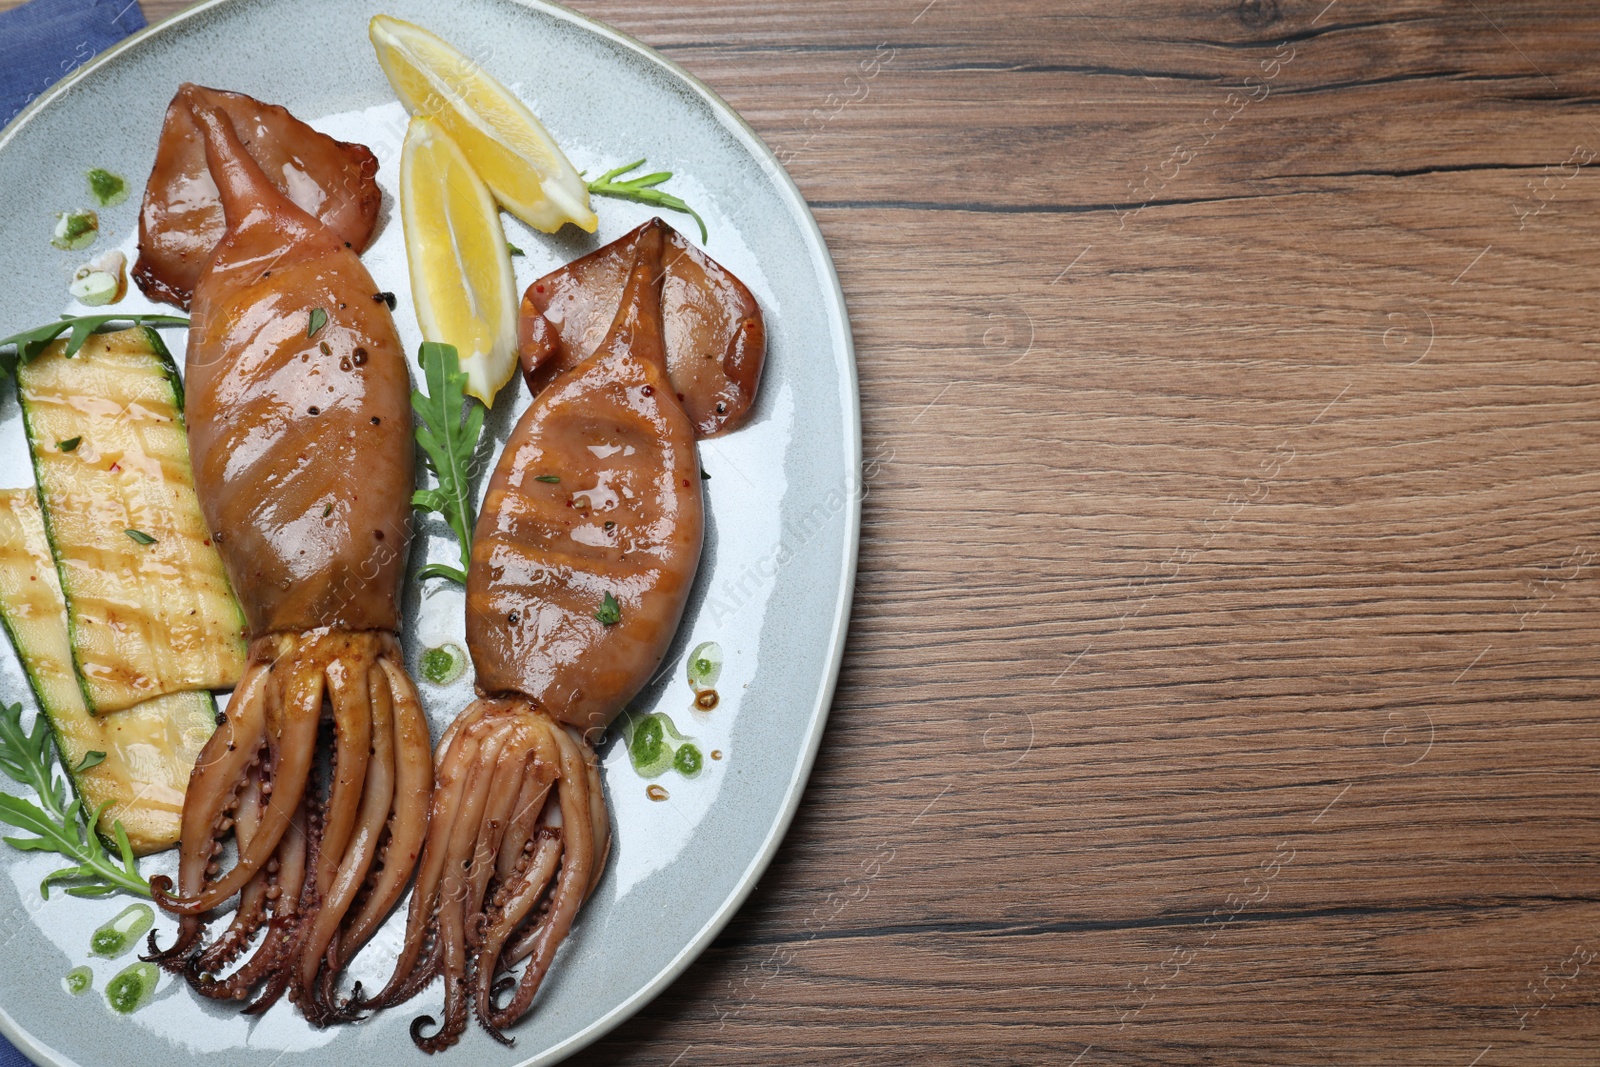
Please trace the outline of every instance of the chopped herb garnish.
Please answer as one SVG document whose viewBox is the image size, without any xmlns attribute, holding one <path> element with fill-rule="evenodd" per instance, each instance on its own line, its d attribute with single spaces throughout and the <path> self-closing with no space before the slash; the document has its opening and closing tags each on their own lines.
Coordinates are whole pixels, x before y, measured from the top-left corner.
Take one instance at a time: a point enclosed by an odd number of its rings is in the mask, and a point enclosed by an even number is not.
<svg viewBox="0 0 1600 1067">
<path fill-rule="evenodd" d="M 646 159 L 642 158 L 634 162 L 614 169 L 587 183 L 588 190 L 594 194 L 630 200 L 689 214 L 695 219 L 699 226 L 703 245 L 708 239 L 707 229 L 701 217 L 680 198 L 655 188 L 673 177 L 672 172 L 656 172 L 621 181 L 614 180 L 644 165 Z"/>
<path fill-rule="evenodd" d="M 97 214 L 92 211 L 60 213 L 51 242 L 56 248 L 66 251 L 83 249 L 92 244 L 98 235 L 99 224 Z"/>
<path fill-rule="evenodd" d="M 376 302 L 382 302 L 386 303 L 391 311 L 395 310 L 397 306 L 397 299 L 394 293 L 385 291 L 374 294 L 373 299 Z"/>
<path fill-rule="evenodd" d="M 116 302 L 119 291 L 125 287 L 119 277 L 108 272 L 85 266 L 77 272 L 68 287 L 69 294 L 81 304 L 91 307 L 98 307 Z"/>
<path fill-rule="evenodd" d="M 510 255 L 515 256 L 525 256 L 525 252 L 523 250 L 507 241 L 507 247 Z"/>
<path fill-rule="evenodd" d="M 313 309 L 310 313 L 307 337 L 312 339 L 325 325 L 328 318 L 326 310 L 319 307 Z"/>
<path fill-rule="evenodd" d="M 154 913 L 149 905 L 135 902 L 113 919 L 100 927 L 91 935 L 90 954 L 109 959 L 118 958 L 137 945 L 140 939 L 153 925 Z"/>
<path fill-rule="evenodd" d="M 723 650 L 717 642 L 709 641 L 697 645 L 691 653 L 687 663 L 687 674 L 690 685 L 697 693 L 715 686 L 719 678 L 723 662 Z"/>
<path fill-rule="evenodd" d="M 331 516 L 334 510 L 334 506 L 332 502 L 325 504 L 321 517 L 325 519 Z"/>
<path fill-rule="evenodd" d="M 88 751 L 73 772 L 75 774 L 81 773 L 101 764 L 108 757 L 104 751 Z"/>
<path fill-rule="evenodd" d="M 166 326 L 189 326 L 191 321 L 187 318 L 167 315 L 143 315 L 109 314 L 92 316 L 75 316 L 63 315 L 59 321 L 14 334 L 0 339 L 0 349 L 15 347 L 21 361 L 26 362 L 35 357 L 62 334 L 71 331 L 64 355 L 69 358 L 74 357 L 91 335 L 101 332 L 113 323 L 127 323 L 131 325 Z"/>
<path fill-rule="evenodd" d="M 120 176 L 100 168 L 95 168 L 85 172 L 92 195 L 102 207 L 114 206 L 126 200 L 128 195 L 127 182 Z"/>
<path fill-rule="evenodd" d="M 136 542 L 142 545 L 150 545 L 156 543 L 157 539 L 142 531 L 129 528 L 124 531 L 127 536 Z"/>
<path fill-rule="evenodd" d="M 702 481 L 707 481 L 711 480 L 711 475 L 703 468 L 700 469 L 700 477 Z"/>
<path fill-rule="evenodd" d="M 466 655 L 461 648 L 453 644 L 446 644 L 441 646 L 425 650 L 421 657 L 420 667 L 424 678 L 431 683 L 440 686 L 451 684 L 464 674 L 467 660 Z"/>
<path fill-rule="evenodd" d="M 620 606 L 612 594 L 608 591 L 604 596 L 600 610 L 593 617 L 607 627 L 621 622 Z"/>
<path fill-rule="evenodd" d="M 646 716 L 631 724 L 626 734 L 630 758 L 636 771 L 642 776 L 649 778 L 656 777 L 670 765 L 674 751 L 667 738 L 667 720 L 658 713 Z"/>
<path fill-rule="evenodd" d="M 415 490 L 412 500 L 414 508 L 441 513 L 459 541 L 461 568 L 429 563 L 418 571 L 421 578 L 444 577 L 464 585 L 470 560 L 471 537 L 475 516 L 470 485 L 472 462 L 482 430 L 485 408 L 464 395 L 468 377 L 460 371 L 458 352 L 453 346 L 427 341 L 420 348 L 418 357 L 429 392 L 412 391 L 412 406 L 422 423 L 414 433 L 438 482 L 438 488 Z"/>
<path fill-rule="evenodd" d="M 691 777 L 703 767 L 703 758 L 698 747 L 692 744 L 692 738 L 681 734 L 666 715 L 656 712 L 641 717 L 628 723 L 623 730 L 633 768 L 644 778 L 656 778 L 670 768 L 676 768 L 680 773 Z"/>
<path fill-rule="evenodd" d="M 0 706 L 0 770 L 37 793 L 38 803 L 7 793 L 0 793 L 0 820 L 38 836 L 5 838 L 12 846 L 25 851 L 51 851 L 66 857 L 75 864 L 48 874 L 40 885 L 41 895 L 48 899 L 49 885 L 56 881 L 74 881 L 66 892 L 74 896 L 103 897 L 119 890 L 150 897 L 149 883 L 140 875 L 130 841 L 119 819 L 112 825 L 121 863 L 109 856 L 94 829 L 108 802 L 86 813 L 80 798 L 68 802 L 66 784 L 55 772 L 56 756 L 47 717 L 39 716 L 31 733 L 21 728 L 21 704 L 8 707 Z"/>
<path fill-rule="evenodd" d="M 683 776 L 692 778 L 697 775 L 703 767 L 703 756 L 697 746 L 691 743 L 685 743 L 678 748 L 673 759 L 673 767 Z"/>
<path fill-rule="evenodd" d="M 140 1008 L 148 1001 L 158 982 L 160 972 L 153 963 L 137 962 L 120 972 L 109 981 L 106 990 L 106 999 L 111 1008 L 120 1014 L 129 1014 Z"/>
<path fill-rule="evenodd" d="M 543 483 L 556 484 L 561 481 L 560 477 L 555 475 L 539 475 L 535 480 Z"/>
<path fill-rule="evenodd" d="M 69 453 L 75 451 L 82 441 L 82 435 L 58 442 L 58 447 L 60 451 Z"/>
</svg>

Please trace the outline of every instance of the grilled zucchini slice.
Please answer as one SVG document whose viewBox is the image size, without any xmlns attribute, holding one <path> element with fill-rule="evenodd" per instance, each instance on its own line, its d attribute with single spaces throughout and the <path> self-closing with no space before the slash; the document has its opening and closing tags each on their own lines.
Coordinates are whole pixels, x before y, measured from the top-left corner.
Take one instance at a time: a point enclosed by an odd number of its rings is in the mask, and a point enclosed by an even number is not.
<svg viewBox="0 0 1600 1067">
<path fill-rule="evenodd" d="M 183 418 L 182 389 L 172 357 L 154 329 L 137 328 L 91 336 L 74 356 L 67 358 L 63 339 L 17 367 L 17 384 L 51 550 L 66 599 L 71 653 L 87 707 L 96 714 L 120 711 L 170 692 L 233 687 L 245 664 L 244 620 L 197 504 Z"/>
<path fill-rule="evenodd" d="M 52 726 L 57 746 L 87 811 L 109 802 L 97 829 L 110 837 L 114 821 L 120 820 L 136 853 L 143 855 L 169 848 L 178 841 L 183 798 L 194 762 L 215 727 L 216 705 L 210 692 L 194 691 L 163 696 L 123 711 L 96 717 L 88 712 L 75 674 L 68 639 L 65 605 L 34 490 L 0 491 L 0 617 L 29 678 L 39 704 Z M 105 755 L 95 766 L 79 770 L 91 752 Z"/>
</svg>

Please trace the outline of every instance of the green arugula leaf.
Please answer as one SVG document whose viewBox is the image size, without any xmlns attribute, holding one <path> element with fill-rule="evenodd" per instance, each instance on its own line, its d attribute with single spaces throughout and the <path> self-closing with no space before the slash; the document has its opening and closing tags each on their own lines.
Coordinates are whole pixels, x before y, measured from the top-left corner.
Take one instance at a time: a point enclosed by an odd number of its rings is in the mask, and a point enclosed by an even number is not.
<svg viewBox="0 0 1600 1067">
<path fill-rule="evenodd" d="M 419 569 L 418 576 L 421 579 L 440 577 L 465 585 L 467 581 L 467 575 L 464 571 L 445 564 L 435 564 L 426 565 Z"/>
<path fill-rule="evenodd" d="M 436 564 L 426 566 L 418 573 L 421 578 L 442 577 L 465 584 L 475 517 L 470 484 L 474 456 L 481 435 L 485 413 L 484 406 L 466 397 L 467 375 L 460 371 L 458 352 L 453 346 L 425 341 L 418 354 L 428 392 L 412 391 L 412 406 L 422 423 L 414 433 L 438 482 L 438 488 L 417 490 L 412 497 L 413 506 L 423 510 L 440 512 L 459 540 L 461 569 Z"/>
<path fill-rule="evenodd" d="M 0 339 L 0 350 L 15 348 L 18 361 L 26 362 L 34 358 L 63 333 L 71 331 L 65 354 L 69 358 L 76 355 L 91 334 L 104 331 L 113 323 L 153 326 L 189 326 L 191 321 L 187 318 L 167 315 L 143 315 L 111 314 L 92 316 L 62 316 L 60 321 L 50 323 Z"/>
<path fill-rule="evenodd" d="M 646 159 L 642 158 L 634 162 L 614 169 L 587 183 L 588 190 L 593 194 L 631 200 L 688 214 L 699 224 L 702 245 L 708 241 L 708 231 L 702 218 L 679 197 L 655 188 L 671 178 L 672 172 L 657 172 L 619 181 L 615 179 L 644 165 Z"/>
<path fill-rule="evenodd" d="M 57 758 L 46 717 L 39 716 L 31 733 L 21 726 L 22 706 L 0 706 L 0 771 L 38 794 L 38 803 L 7 793 L 0 793 L 0 821 L 37 836 L 3 838 L 5 842 L 20 850 L 55 852 L 73 863 L 44 877 L 39 890 L 47 900 L 52 882 L 78 882 L 66 889 L 74 896 L 97 897 L 121 891 L 150 898 L 149 883 L 140 875 L 129 839 L 120 821 L 113 823 L 118 856 L 110 855 L 94 830 L 109 801 L 85 817 L 81 800 L 68 801 L 66 784 L 56 772 Z M 83 764 L 90 767 L 90 758 L 104 753 L 87 753 Z"/>
</svg>

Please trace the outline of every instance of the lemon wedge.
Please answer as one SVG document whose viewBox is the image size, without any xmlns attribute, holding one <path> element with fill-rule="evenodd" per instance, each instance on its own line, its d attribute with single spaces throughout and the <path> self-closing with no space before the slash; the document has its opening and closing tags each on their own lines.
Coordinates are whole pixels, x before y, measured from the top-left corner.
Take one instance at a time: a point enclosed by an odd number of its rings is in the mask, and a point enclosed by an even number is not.
<svg viewBox="0 0 1600 1067">
<path fill-rule="evenodd" d="M 416 313 L 425 340 L 454 345 L 467 380 L 466 392 L 488 405 L 516 371 L 518 302 L 512 264 L 494 198 L 463 152 L 436 120 L 414 116 L 409 125 L 402 149 L 400 172 L 401 213 Z"/>
<path fill-rule="evenodd" d="M 590 208 L 588 187 L 531 110 L 473 60 L 428 30 L 391 16 L 377 15 L 369 22 L 369 35 L 383 70 L 403 105 L 414 116 L 432 119 L 459 146 L 501 206 L 532 227 L 551 234 L 570 222 L 591 233 L 597 229 L 597 218 Z"/>
</svg>

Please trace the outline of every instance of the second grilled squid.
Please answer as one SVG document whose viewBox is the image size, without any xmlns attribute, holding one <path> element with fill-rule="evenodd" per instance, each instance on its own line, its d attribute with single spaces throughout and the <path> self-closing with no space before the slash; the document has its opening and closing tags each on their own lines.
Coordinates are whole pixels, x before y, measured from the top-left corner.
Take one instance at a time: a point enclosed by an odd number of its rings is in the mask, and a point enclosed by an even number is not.
<svg viewBox="0 0 1600 1067">
<path fill-rule="evenodd" d="M 593 353 L 546 385 L 518 422 L 495 469 L 476 528 L 468 580 L 467 637 L 481 696 L 454 722 L 438 745 L 432 813 L 399 961 L 387 987 L 370 997 L 355 996 L 352 1007 L 381 1007 L 405 1001 L 438 975 L 446 981 L 443 1019 L 420 1016 L 412 1025 L 412 1038 L 427 1052 L 454 1045 L 472 1013 L 496 1039 L 528 1010 L 579 908 L 599 879 L 609 849 L 610 828 L 593 745 L 662 661 L 680 621 L 700 559 L 704 516 L 695 429 L 669 378 L 663 315 L 663 250 L 669 228 L 655 220 L 628 238 L 629 261 L 616 314 Z M 526 958 L 520 978 L 509 971 Z"/>
</svg>

